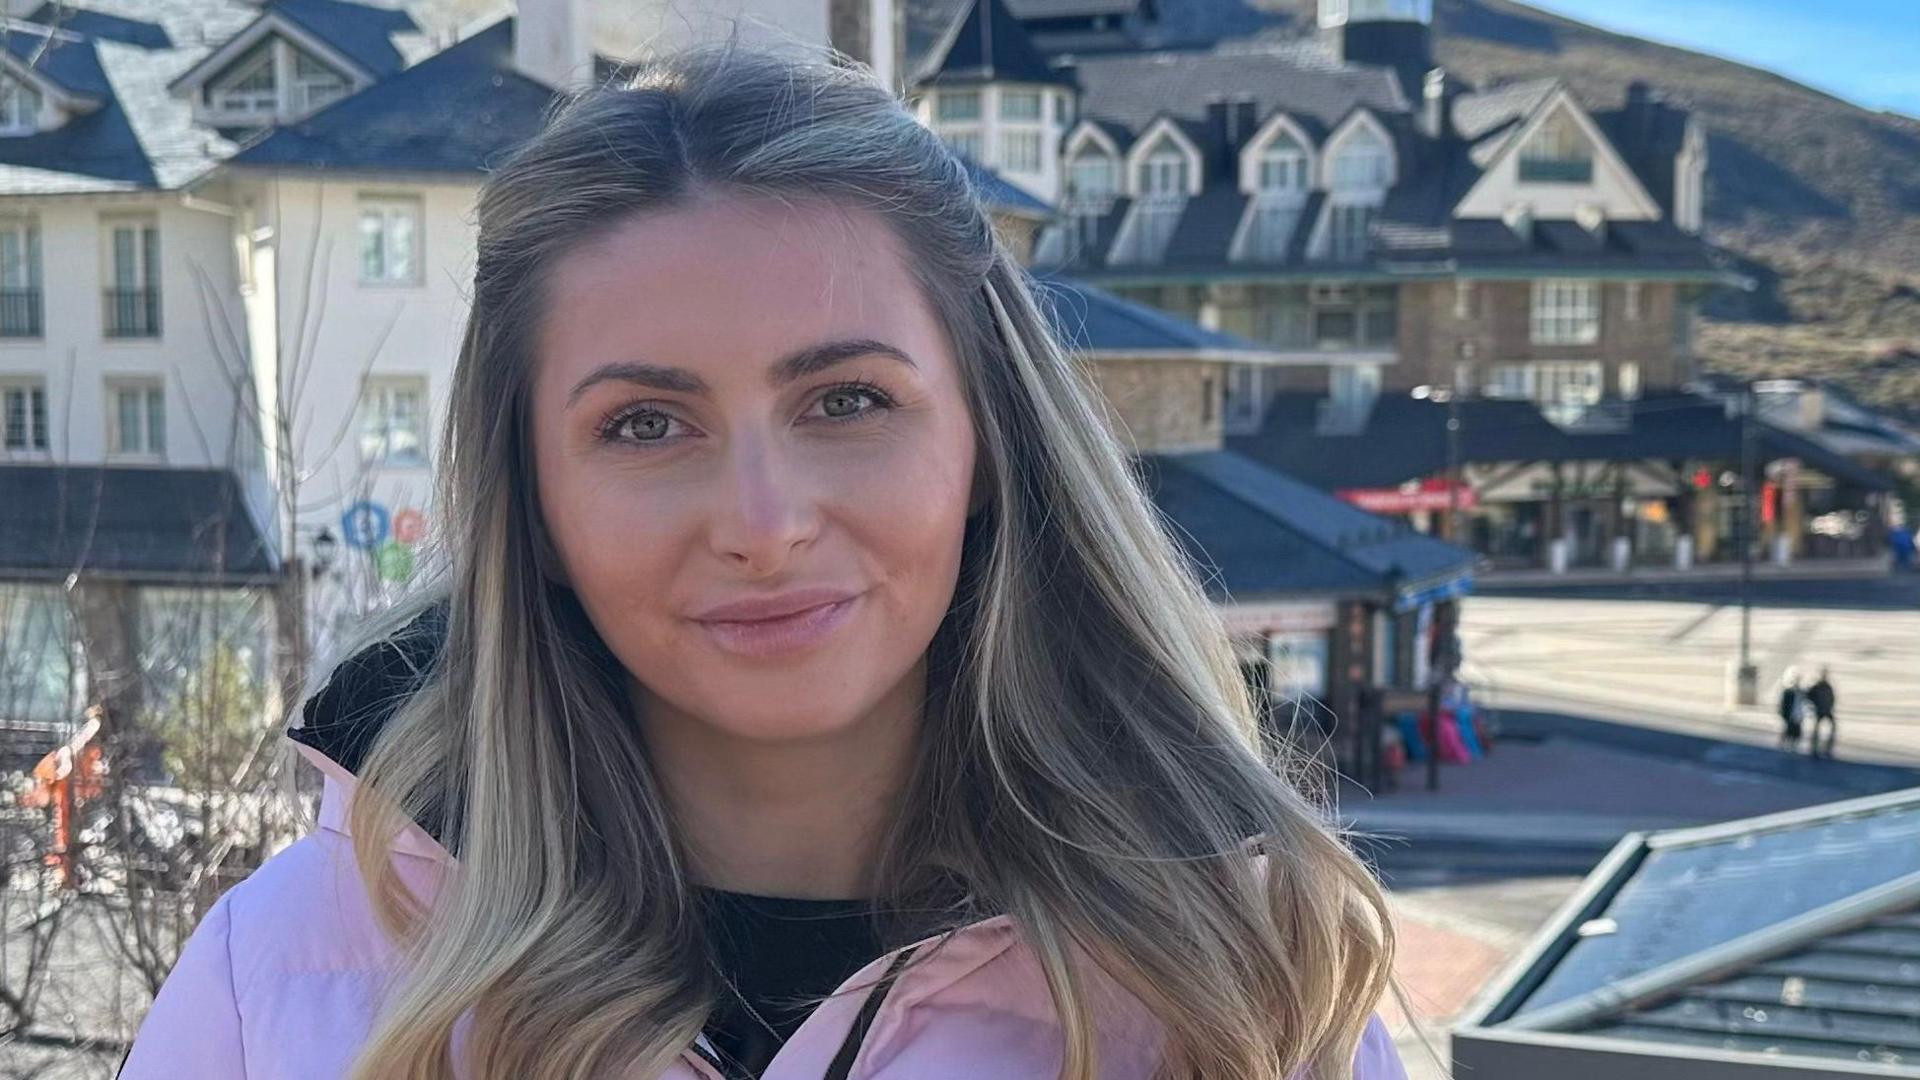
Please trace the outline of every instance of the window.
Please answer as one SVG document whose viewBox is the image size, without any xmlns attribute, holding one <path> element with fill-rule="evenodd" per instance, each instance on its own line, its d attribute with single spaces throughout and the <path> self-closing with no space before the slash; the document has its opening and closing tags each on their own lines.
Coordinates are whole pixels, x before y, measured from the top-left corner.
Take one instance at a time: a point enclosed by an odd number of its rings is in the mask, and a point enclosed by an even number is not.
<svg viewBox="0 0 1920 1080">
<path fill-rule="evenodd" d="M 1110 199 L 1116 194 L 1116 170 L 1114 160 L 1104 152 L 1084 147 L 1075 154 L 1069 166 L 1068 189 L 1072 200 L 1103 201 Z"/>
<path fill-rule="evenodd" d="M 1629 321 L 1638 321 L 1642 316 L 1642 283 L 1636 281 L 1626 283 L 1624 287 L 1624 318 Z"/>
<path fill-rule="evenodd" d="M 1264 194 L 1302 194 L 1308 189 L 1307 170 L 1307 159 L 1304 149 L 1292 137 L 1283 135 L 1270 144 L 1261 152 L 1258 170 L 1258 190 Z"/>
<path fill-rule="evenodd" d="M 1641 395 L 1640 365 L 1633 361 L 1622 361 L 1618 368 L 1618 384 L 1620 399 L 1628 401 L 1638 400 Z"/>
<path fill-rule="evenodd" d="M 1540 280 L 1532 285 L 1531 340 L 1537 344 L 1593 344 L 1599 340 L 1600 319 L 1598 282 L 1578 280 Z"/>
<path fill-rule="evenodd" d="M 1365 258 L 1369 248 L 1369 230 L 1376 214 L 1376 207 L 1364 204 L 1334 204 L 1329 209 L 1328 236 L 1328 257 L 1337 261 L 1355 261 Z"/>
<path fill-rule="evenodd" d="M 0 219 L 0 337 L 38 337 L 42 335 L 41 272 L 40 239 L 38 227 L 30 218 Z"/>
<path fill-rule="evenodd" d="M 1170 138 L 1162 136 L 1139 166 L 1137 181 L 1139 190 L 1143 198 L 1184 198 L 1189 190 L 1188 158 Z"/>
<path fill-rule="evenodd" d="M 1038 122 L 1043 118 L 1042 99 L 1040 91 L 1025 91 L 1003 90 L 1000 95 L 1000 117 L 1005 120 Z"/>
<path fill-rule="evenodd" d="M 1455 283 L 1453 311 L 1454 318 L 1464 320 L 1472 318 L 1473 314 L 1473 282 L 1469 279 L 1457 279 Z"/>
<path fill-rule="evenodd" d="M 1528 182 L 1563 183 L 1586 183 L 1592 180 L 1592 158 L 1590 145 L 1571 115 L 1563 107 L 1550 116 L 1520 150 L 1519 179 Z"/>
<path fill-rule="evenodd" d="M 0 77 L 0 134 L 27 134 L 36 130 L 38 115 L 41 105 L 41 96 L 37 90 L 14 79 Z"/>
<path fill-rule="evenodd" d="M 1244 433 L 1257 429 L 1264 404 L 1264 368 L 1254 364 L 1233 364 L 1229 366 L 1226 391 L 1224 421 L 1228 433 Z"/>
<path fill-rule="evenodd" d="M 278 103 L 274 47 L 275 41 L 269 37 L 258 44 L 208 87 L 207 102 L 215 110 L 231 113 L 273 113 Z"/>
<path fill-rule="evenodd" d="M 152 219 L 109 219 L 106 223 L 110 285 L 105 291 L 104 329 L 108 337 L 157 337 L 160 331 L 160 264 L 158 227 Z"/>
<path fill-rule="evenodd" d="M 1334 159 L 1331 187 L 1336 191 L 1353 192 L 1381 190 L 1389 186 L 1389 149 L 1383 139 L 1372 129 L 1363 127 L 1357 130 L 1343 142 Z"/>
<path fill-rule="evenodd" d="M 358 425 L 361 457 L 364 463 L 394 466 L 425 465 L 426 418 L 425 414 L 426 386 L 424 377 L 368 377 L 361 396 Z"/>
<path fill-rule="evenodd" d="M 44 384 L 39 378 L 9 378 L 0 382 L 0 448 L 11 454 L 45 452 L 49 447 L 47 402 Z"/>
<path fill-rule="evenodd" d="M 983 134 L 977 130 L 954 130 L 941 132 L 942 138 L 954 152 L 977 162 L 985 162 Z"/>
<path fill-rule="evenodd" d="M 1031 175 L 1041 173 L 1041 133 L 1036 130 L 1005 130 L 1000 133 L 1001 149 L 999 165 L 1010 172 Z"/>
<path fill-rule="evenodd" d="M 1602 399 L 1604 386 L 1604 365 L 1597 361 L 1573 362 L 1549 361 L 1495 366 L 1490 372 L 1486 388 L 1488 396 L 1530 399 L 1540 406 L 1543 414 L 1558 423 L 1570 423 Z"/>
<path fill-rule="evenodd" d="M 290 112 L 303 113 L 317 109 L 346 95 L 349 89 L 347 82 L 338 72 L 304 52 L 291 49 L 293 56 L 293 77 L 289 106 Z"/>
<path fill-rule="evenodd" d="M 7 644 L 0 654 L 0 705 L 9 720 L 70 724 L 83 705 L 84 667 L 72 643 L 78 640 L 67 595 L 59 584 L 0 583 L 0 640 Z"/>
<path fill-rule="evenodd" d="M 135 623 L 136 661 L 144 680 L 144 703 L 152 711 L 186 721 L 203 720 L 223 709 L 245 709 L 262 699 L 272 673 L 269 662 L 273 610 L 267 590 L 142 587 L 136 593 Z"/>
<path fill-rule="evenodd" d="M 982 114 L 980 92 L 976 90 L 962 91 L 938 91 L 935 102 L 935 119 L 943 121 L 978 121 Z"/>
<path fill-rule="evenodd" d="M 1333 411 L 1347 417 L 1362 417 L 1369 412 L 1378 396 L 1381 382 L 1381 366 L 1377 364 L 1352 364 L 1332 367 L 1330 379 L 1330 394 Z"/>
<path fill-rule="evenodd" d="M 108 408 L 107 439 L 108 453 L 121 456 L 160 456 L 165 452 L 165 412 L 163 383 L 153 379 L 109 379 L 106 386 Z"/>
<path fill-rule="evenodd" d="M 1302 204 L 1292 198 L 1263 196 L 1256 197 L 1252 211 L 1253 215 L 1243 257 L 1254 260 L 1276 262 L 1286 260 L 1292 238 L 1302 214 Z"/>
<path fill-rule="evenodd" d="M 414 283 L 420 279 L 418 246 L 420 206 L 418 199 L 398 198 L 363 198 L 360 205 L 361 279 L 363 283 Z"/>
</svg>

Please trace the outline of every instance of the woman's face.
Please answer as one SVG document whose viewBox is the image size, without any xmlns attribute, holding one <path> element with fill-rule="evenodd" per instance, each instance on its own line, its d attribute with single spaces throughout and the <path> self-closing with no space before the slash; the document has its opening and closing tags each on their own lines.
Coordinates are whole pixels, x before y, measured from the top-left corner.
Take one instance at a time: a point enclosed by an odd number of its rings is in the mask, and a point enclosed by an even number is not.
<svg viewBox="0 0 1920 1080">
<path fill-rule="evenodd" d="M 975 462 L 975 441 L 957 359 L 890 230 L 874 215 L 822 205 L 718 195 L 623 221 L 560 259 L 551 271 L 533 391 L 532 432 L 541 512 L 567 579 L 595 626 L 652 702 L 738 737 L 778 740 L 829 734 L 852 724 L 907 684 L 953 597 Z"/>
</svg>

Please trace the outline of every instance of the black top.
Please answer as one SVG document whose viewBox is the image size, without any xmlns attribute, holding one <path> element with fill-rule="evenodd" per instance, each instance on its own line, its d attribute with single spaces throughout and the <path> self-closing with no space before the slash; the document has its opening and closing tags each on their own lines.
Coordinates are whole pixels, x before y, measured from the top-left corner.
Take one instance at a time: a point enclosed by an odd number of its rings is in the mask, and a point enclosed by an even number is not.
<svg viewBox="0 0 1920 1080">
<path fill-rule="evenodd" d="M 823 998 L 883 951 L 870 904 L 859 900 L 817 900 L 767 897 L 703 888 L 698 892 L 706 905 L 708 934 L 716 964 L 726 979 L 707 1029 L 708 1040 L 746 1076 L 757 1076 Z"/>
</svg>

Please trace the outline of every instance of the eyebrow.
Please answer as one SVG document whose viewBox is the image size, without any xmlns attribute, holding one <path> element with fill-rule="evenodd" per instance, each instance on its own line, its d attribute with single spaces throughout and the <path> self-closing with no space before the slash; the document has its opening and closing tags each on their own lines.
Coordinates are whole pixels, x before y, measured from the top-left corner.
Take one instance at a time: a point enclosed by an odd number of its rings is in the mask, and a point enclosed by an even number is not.
<svg viewBox="0 0 1920 1080">
<path fill-rule="evenodd" d="M 784 385 L 861 356 L 877 355 L 890 357 L 914 368 L 918 366 L 911 356 L 899 348 L 875 339 L 856 338 L 830 341 L 804 347 L 782 358 L 769 369 L 768 380 L 774 386 Z M 570 408 L 590 388 L 602 382 L 614 381 L 631 383 L 669 392 L 703 395 L 710 393 L 710 387 L 700 376 L 683 368 L 636 361 L 615 361 L 600 366 L 577 382 L 569 392 L 567 404 Z"/>
</svg>

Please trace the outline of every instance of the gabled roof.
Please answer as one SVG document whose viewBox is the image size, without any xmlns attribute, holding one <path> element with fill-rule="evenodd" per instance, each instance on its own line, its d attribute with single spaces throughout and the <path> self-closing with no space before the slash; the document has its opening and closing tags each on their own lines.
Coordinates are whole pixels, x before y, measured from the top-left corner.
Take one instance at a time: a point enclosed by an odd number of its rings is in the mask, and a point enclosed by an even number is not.
<svg viewBox="0 0 1920 1080">
<path fill-rule="evenodd" d="M 170 97 L 165 84 L 206 53 L 208 46 L 151 47 L 153 42 L 187 40 L 202 27 L 211 32 L 238 25 L 237 16 L 247 9 L 235 0 L 89 0 L 89 10 L 64 9 L 60 30 L 38 61 L 45 70 L 77 85 L 99 87 L 99 105 L 50 130 L 0 140 L 0 195 L 173 189 L 208 170 L 232 146 L 224 137 L 193 124 L 189 103 Z M 19 32 L 10 49 L 34 38 L 31 32 Z M 114 36 L 93 37 L 87 32 L 101 26 Z"/>
<path fill-rule="evenodd" d="M 342 0 L 269 0 L 252 22 L 224 40 L 176 78 L 169 88 L 176 91 L 195 86 L 219 74 L 258 42 L 278 34 L 331 55 L 322 57 L 332 64 L 344 63 L 351 69 L 342 73 L 372 82 L 392 74 L 404 67 L 404 58 L 392 39 L 393 35 L 417 31 L 418 27 L 405 11 Z"/>
<path fill-rule="evenodd" d="M 1193 453 L 1148 455 L 1141 459 L 1142 479 L 1157 507 L 1174 527 L 1170 530 L 1204 578 L 1213 599 L 1243 602 L 1287 596 L 1402 596 L 1471 576 L 1474 554 L 1359 509 L 1229 450 Z"/>
<path fill-rule="evenodd" d="M 94 48 L 84 36 L 73 31 L 52 29 L 30 21 L 0 20 L 0 37 L 10 58 L 67 96 L 81 99 L 91 106 L 100 104 L 112 93 Z"/>
<path fill-rule="evenodd" d="M 237 583 L 270 579 L 276 572 L 269 548 L 253 525 L 237 480 L 224 469 L 0 464 L 0 504 L 10 508 L 0 519 L 0 564 L 10 575 L 60 578 L 79 570 L 132 579 Z"/>
<path fill-rule="evenodd" d="M 70 3 L 48 0 L 26 17 L 30 21 L 71 31 L 91 38 L 114 41 L 147 49 L 173 49 L 174 44 L 163 25 L 150 20 L 74 6 Z"/>
<path fill-rule="evenodd" d="M 1623 404 L 1631 420 L 1620 430 L 1565 429 L 1549 421 L 1532 401 L 1472 397 L 1459 403 L 1461 461 L 1469 463 L 1672 460 L 1737 461 L 1741 455 L 1741 425 L 1720 400 L 1673 392 Z M 1445 406 L 1400 395 L 1381 395 L 1361 428 L 1348 434 L 1319 434 L 1315 417 L 1322 395 L 1287 392 L 1271 397 L 1259 431 L 1226 439 L 1229 447 L 1326 490 L 1388 486 L 1441 474 L 1447 467 Z M 1889 490 L 1892 480 L 1809 439 L 1764 421 L 1758 424 L 1757 448 L 1762 461 L 1793 457 L 1828 477 L 1870 491 Z"/>
<path fill-rule="evenodd" d="M 936 40 L 915 77 L 917 82 L 940 84 L 995 81 L 1073 85 L 1072 76 L 1050 65 L 1034 46 L 1018 20 L 1009 13 L 1003 0 L 972 0 L 953 21 L 948 31 Z"/>
<path fill-rule="evenodd" d="M 440 52 L 322 110 L 307 119 L 275 129 L 230 157 L 229 164 L 239 166 L 481 173 L 539 131 L 554 93 L 547 87 L 518 73 L 512 62 L 512 18 L 504 18 Z"/>
<path fill-rule="evenodd" d="M 1615 1047 L 1621 1076 L 1633 1070 L 1628 1058 L 1690 1060 L 1707 1051 L 1726 1064 L 1715 1075 L 1737 1075 L 1732 1065 L 1747 1062 L 1757 1078 L 1797 1066 L 1813 1077 L 1823 1061 L 1878 1065 L 1875 1075 L 1920 1077 L 1920 788 L 1720 825 L 1628 836 L 1489 993 L 1456 1041 L 1495 1038 L 1529 1048 L 1539 1076 L 1553 1073 L 1552 1051 L 1577 1036 L 1582 1053 Z"/>
</svg>

